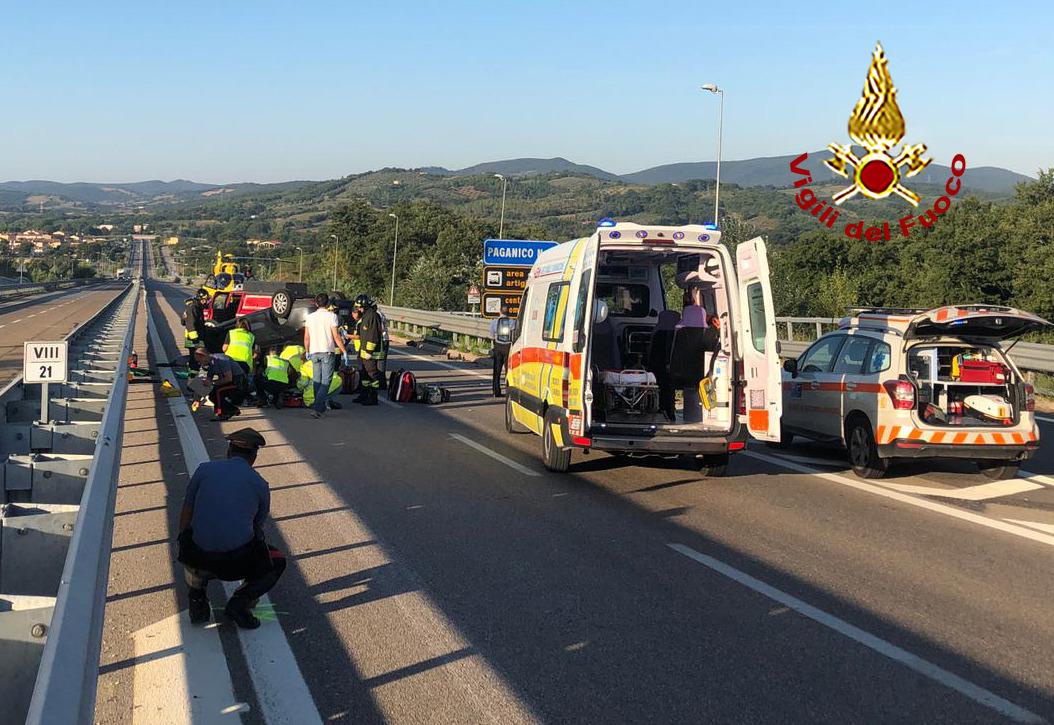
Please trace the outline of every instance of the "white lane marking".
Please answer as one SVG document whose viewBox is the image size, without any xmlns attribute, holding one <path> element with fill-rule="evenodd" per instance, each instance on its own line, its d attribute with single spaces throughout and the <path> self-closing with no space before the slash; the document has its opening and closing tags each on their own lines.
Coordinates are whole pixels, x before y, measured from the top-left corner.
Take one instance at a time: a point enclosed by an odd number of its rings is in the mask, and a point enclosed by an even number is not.
<svg viewBox="0 0 1054 725">
<path fill-rule="evenodd" d="M 180 612 L 141 629 L 133 633 L 134 668 L 133 673 L 132 721 L 137 724 L 186 723 L 208 723 L 218 721 L 221 713 L 247 711 L 249 706 L 235 699 L 226 661 L 216 628 L 191 625 L 185 613 Z"/>
<path fill-rule="evenodd" d="M 1049 533 L 1054 535 L 1054 524 L 1047 524 L 1023 520 L 1003 519 L 1006 521 Z"/>
<path fill-rule="evenodd" d="M 1054 477 L 1022 470 L 1023 471 L 1019 471 L 1019 476 L 1029 480 L 1029 481 L 1043 485 L 1043 486 L 1054 487 Z"/>
<path fill-rule="evenodd" d="M 278 621 L 272 621 L 251 632 L 238 629 L 240 643 L 248 661 L 247 666 L 265 721 L 269 725 L 292 723 L 310 725 L 322 722 L 312 697 L 282 629 Z M 193 472 L 200 464 L 209 460 L 207 450 L 185 398 L 181 396 L 167 399 L 175 422 L 188 472 Z M 160 338 L 148 298 L 147 303 L 147 320 L 151 344 L 159 358 L 166 355 Z M 160 368 L 161 375 L 179 390 L 178 383 L 171 368 Z M 268 595 L 259 598 L 259 607 L 274 609 Z M 229 670 L 222 674 L 230 681 Z"/>
<path fill-rule="evenodd" d="M 1042 717 L 997 695 L 916 655 L 765 583 L 725 563 L 680 544 L 670 543 L 669 547 L 677 552 L 742 585 L 785 606 L 814 621 L 934 681 L 958 692 L 966 697 L 999 713 L 1017 722 L 1028 723 L 1044 723 Z"/>
<path fill-rule="evenodd" d="M 1035 417 L 1037 420 L 1042 421 L 1048 423 L 1054 423 L 1054 418 L 1044 416 L 1036 415 Z"/>
<path fill-rule="evenodd" d="M 22 320 L 22 318 L 18 318 L 20 319 L 13 320 L 11 324 L 16 324 L 21 322 Z"/>
<path fill-rule="evenodd" d="M 490 380 L 493 375 L 478 371 L 461 368 L 446 362 L 419 355 L 401 350 L 397 350 L 393 349 L 392 352 L 423 362 L 433 364 L 461 373 Z"/>
<path fill-rule="evenodd" d="M 1054 536 L 1040 533 L 1002 521 L 959 509 L 937 502 L 903 493 L 838 474 L 821 471 L 763 454 L 748 450 L 739 454 L 802 473 L 868 493 L 895 500 L 902 503 L 1004 532 L 1050 546 L 1054 546 Z"/>
<path fill-rule="evenodd" d="M 451 437 L 502 463 L 511 468 L 525 475 L 532 476 L 540 476 L 540 473 L 520 464 L 493 450 L 466 437 L 456 433 L 450 433 Z"/>
<path fill-rule="evenodd" d="M 1013 495 L 1043 488 L 1041 484 L 1031 482 L 1027 480 L 1014 478 L 964 488 L 948 489 L 884 482 L 880 484 L 884 487 L 911 494 L 949 498 L 972 501 L 981 501 Z"/>
<path fill-rule="evenodd" d="M 322 722 L 315 704 L 298 668 L 280 623 L 274 619 L 253 632 L 244 634 L 239 630 L 239 639 L 264 719 L 268 725 L 296 725 Z M 275 611 L 267 595 L 260 598 L 258 608 L 264 611 Z M 224 590 L 229 598 L 241 583 L 235 582 L 224 582 Z"/>
</svg>

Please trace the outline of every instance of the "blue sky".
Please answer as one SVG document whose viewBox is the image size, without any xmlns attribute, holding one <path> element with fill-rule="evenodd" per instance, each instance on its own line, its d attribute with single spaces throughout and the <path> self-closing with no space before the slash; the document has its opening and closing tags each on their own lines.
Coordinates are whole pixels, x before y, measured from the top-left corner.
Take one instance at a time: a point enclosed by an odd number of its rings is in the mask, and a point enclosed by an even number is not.
<svg viewBox="0 0 1054 725">
<path fill-rule="evenodd" d="M 786 2 L 456 2 L 239 2 L 124 3 L 24 3 L 4 9 L 0 178 L 105 181 L 184 178 L 212 182 L 333 178 L 378 167 L 439 165 L 457 168 L 483 161 L 522 156 L 561 156 L 621 173 L 672 162 L 715 158 L 717 98 L 697 88 L 710 81 L 726 88 L 724 159 L 795 153 L 847 141 L 846 119 L 860 93 L 874 42 L 883 42 L 907 125 L 906 142 L 925 142 L 939 163 L 961 151 L 971 166 L 994 165 L 1029 174 L 1054 165 L 1054 51 L 1050 43 L 1054 5 L 1047 3 L 928 2 L 875 4 Z"/>
</svg>

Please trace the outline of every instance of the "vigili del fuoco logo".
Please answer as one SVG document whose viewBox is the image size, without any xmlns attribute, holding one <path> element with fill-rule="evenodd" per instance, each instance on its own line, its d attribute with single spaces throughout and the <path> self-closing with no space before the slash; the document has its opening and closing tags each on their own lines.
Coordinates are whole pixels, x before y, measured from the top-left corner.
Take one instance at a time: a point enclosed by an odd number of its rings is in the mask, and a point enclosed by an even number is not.
<svg viewBox="0 0 1054 725">
<path fill-rule="evenodd" d="M 832 230 L 841 212 L 835 207 L 858 194 L 871 199 L 882 199 L 894 194 L 916 208 L 921 200 L 906 182 L 927 167 L 933 159 L 926 157 L 927 146 L 922 143 L 904 144 L 899 151 L 894 150 L 906 135 L 905 121 L 896 100 L 896 91 L 889 71 L 887 58 L 880 44 L 876 44 L 861 97 L 853 109 L 848 122 L 850 144 L 831 143 L 828 147 L 834 157 L 823 162 L 830 170 L 853 182 L 830 197 L 830 202 L 819 198 L 809 186 L 813 181 L 810 171 L 800 165 L 809 158 L 805 152 L 790 163 L 790 170 L 801 177 L 793 185 L 800 190 L 795 197 L 796 204 Z M 945 185 L 945 192 L 921 215 L 909 214 L 898 219 L 899 233 L 908 238 L 913 228 L 930 227 L 950 208 L 951 198 L 959 193 L 967 162 L 962 154 L 956 154 L 951 163 L 951 174 Z M 863 221 L 845 223 L 844 232 L 847 237 L 872 241 L 891 240 L 890 223 L 865 228 Z M 861 147 L 865 152 L 858 156 L 853 146 Z"/>
</svg>

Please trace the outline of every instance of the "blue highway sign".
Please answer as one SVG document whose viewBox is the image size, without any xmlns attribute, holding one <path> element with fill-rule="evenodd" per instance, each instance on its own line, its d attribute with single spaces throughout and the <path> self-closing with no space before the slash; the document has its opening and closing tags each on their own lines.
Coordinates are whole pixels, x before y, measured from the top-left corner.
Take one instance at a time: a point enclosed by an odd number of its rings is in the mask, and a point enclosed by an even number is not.
<svg viewBox="0 0 1054 725">
<path fill-rule="evenodd" d="M 484 265 L 505 266 L 532 266 L 536 260 L 539 253 L 558 244 L 552 241 L 518 240 L 501 240 L 489 239 L 484 241 Z"/>
</svg>

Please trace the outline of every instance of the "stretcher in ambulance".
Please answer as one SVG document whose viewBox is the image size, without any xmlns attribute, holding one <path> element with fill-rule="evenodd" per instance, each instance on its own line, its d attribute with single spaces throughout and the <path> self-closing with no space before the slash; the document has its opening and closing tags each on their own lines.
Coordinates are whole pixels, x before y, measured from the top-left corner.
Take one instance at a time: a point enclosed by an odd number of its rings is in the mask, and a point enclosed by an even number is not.
<svg viewBox="0 0 1054 725">
<path fill-rule="evenodd" d="M 540 254 L 530 273 L 509 358 L 505 420 L 508 431 L 540 435 L 543 461 L 548 470 L 567 471 L 573 449 L 597 449 L 635 458 L 676 457 L 704 476 L 723 473 L 731 452 L 744 448 L 747 433 L 760 440 L 779 439 L 782 399 L 774 314 L 765 244 L 760 237 L 736 246 L 735 261 L 720 240 L 720 232 L 704 225 L 659 226 L 604 222 L 591 236 L 561 244 Z"/>
</svg>

